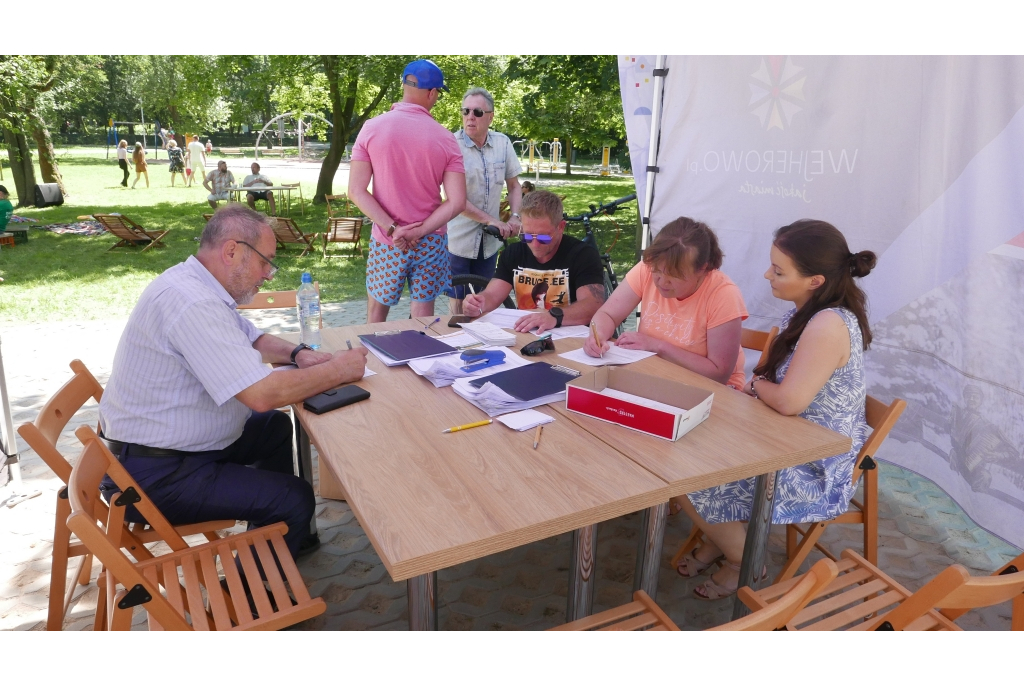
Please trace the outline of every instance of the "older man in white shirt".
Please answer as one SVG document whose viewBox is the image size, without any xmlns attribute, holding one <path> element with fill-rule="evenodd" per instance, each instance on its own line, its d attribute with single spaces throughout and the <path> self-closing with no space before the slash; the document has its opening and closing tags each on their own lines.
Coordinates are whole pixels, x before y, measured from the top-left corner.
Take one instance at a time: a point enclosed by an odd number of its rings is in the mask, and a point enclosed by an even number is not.
<svg viewBox="0 0 1024 685">
<path fill-rule="evenodd" d="M 463 128 L 454 135 L 461 150 L 465 167 L 467 200 L 464 211 L 448 223 L 448 246 L 452 276 L 467 274 L 477 275 L 489 280 L 494 276 L 498 252 L 502 244 L 499 239 L 483 233 L 482 228 L 488 225 L 497 226 L 504 238 L 517 233 L 523 228 L 519 214 L 522 198 L 522 189 L 518 177 L 522 169 L 510 139 L 503 134 L 490 130 L 495 108 L 493 97 L 485 88 L 474 87 L 465 93 L 462 103 Z M 451 312 L 461 311 L 461 301 L 465 296 L 463 285 L 448 290 Z M 507 223 L 499 219 L 502 185 L 506 186 L 511 216 Z"/>
<path fill-rule="evenodd" d="M 291 421 L 273 408 L 291 404 L 364 375 L 365 348 L 328 354 L 263 333 L 236 312 L 235 306 L 249 302 L 263 283 L 274 277 L 276 241 L 265 217 L 237 203 L 217 211 L 203 230 L 198 254 L 162 273 L 145 289 L 131 315 L 117 348 L 112 372 L 100 405 L 101 436 L 142 488 L 174 525 L 220 519 L 246 520 L 252 528 L 284 520 L 289 529 L 285 539 L 294 556 L 309 533 L 315 500 L 310 484 L 293 475 Z M 296 363 L 298 370 L 273 374 L 265 363 Z M 105 491 L 114 493 L 116 486 L 106 480 Z"/>
</svg>

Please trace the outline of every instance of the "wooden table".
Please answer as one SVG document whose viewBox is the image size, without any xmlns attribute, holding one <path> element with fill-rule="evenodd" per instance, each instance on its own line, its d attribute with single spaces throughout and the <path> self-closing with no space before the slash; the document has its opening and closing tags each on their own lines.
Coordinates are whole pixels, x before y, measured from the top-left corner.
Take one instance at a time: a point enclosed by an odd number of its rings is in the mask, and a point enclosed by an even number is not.
<svg viewBox="0 0 1024 685">
<path fill-rule="evenodd" d="M 291 191 L 296 188 L 293 186 L 278 186 L 252 186 L 248 187 L 240 186 L 233 186 L 226 189 L 229 192 L 237 196 L 234 201 L 242 202 L 241 194 L 252 192 L 279 191 L 287 193 L 287 197 L 285 209 L 285 215 L 290 215 Z"/>
<path fill-rule="evenodd" d="M 486 418 L 481 411 L 448 389 L 439 389 L 404 366 L 388 368 L 370 354 L 367 366 L 379 373 L 358 383 L 371 393 L 371 399 L 318 416 L 294 405 L 295 414 L 320 454 L 321 469 L 328 467 L 343 486 L 355 514 L 393 580 L 408 580 L 410 627 L 436 628 L 436 570 L 566 532 L 584 530 L 575 535 L 568 602 L 570 616 L 589 615 L 595 582 L 592 526 L 606 520 L 657 505 L 669 498 L 665 481 L 562 418 L 546 426 L 538 450 L 532 449 L 533 431 L 517 433 L 496 422 L 489 426 L 442 436 L 442 429 Z M 324 350 L 344 349 L 346 339 L 358 345 L 357 334 L 375 331 L 423 327 L 414 320 L 322 330 Z"/>
<path fill-rule="evenodd" d="M 762 568 L 776 470 L 847 451 L 851 440 L 800 418 L 781 416 L 757 400 L 655 357 L 630 366 L 631 370 L 669 378 L 716 391 L 711 417 L 679 441 L 671 442 L 567 411 L 562 403 L 539 409 L 559 418 L 545 427 L 540 448 L 532 451 L 532 434 L 513 432 L 499 424 L 443 436 L 441 429 L 486 417 L 449 388 L 438 389 L 406 367 L 388 368 L 370 354 L 367 365 L 379 374 L 358 382 L 374 396 L 369 400 L 318 417 L 296 406 L 303 471 L 311 476 L 308 438 L 319 448 L 321 469 L 328 468 L 345 489 L 350 505 L 394 580 L 408 579 L 411 628 L 436 628 L 436 570 L 564 532 L 574 531 L 567 621 L 588 615 L 592 606 L 597 522 L 643 509 L 645 536 L 640 540 L 634 586 L 655 596 L 669 497 L 757 475 L 760 496 L 756 498 L 742 569 Z M 362 332 L 423 327 L 425 319 L 322 330 L 325 350 L 341 349 Z M 541 359 L 590 372 L 591 368 L 547 353 Z M 559 352 L 582 346 L 581 338 L 555 341 Z M 520 333 L 516 350 L 535 336 Z"/>
</svg>

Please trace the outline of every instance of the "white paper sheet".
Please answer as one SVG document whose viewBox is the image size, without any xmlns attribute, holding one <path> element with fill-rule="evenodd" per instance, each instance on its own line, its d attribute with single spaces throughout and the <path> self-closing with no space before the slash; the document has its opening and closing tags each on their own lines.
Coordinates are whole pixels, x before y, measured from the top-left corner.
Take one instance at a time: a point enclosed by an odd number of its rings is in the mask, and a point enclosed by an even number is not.
<svg viewBox="0 0 1024 685">
<path fill-rule="evenodd" d="M 289 364 L 273 368 L 273 371 L 276 372 L 296 370 L 298 367 L 294 365 Z M 362 378 L 366 378 L 370 376 L 376 375 L 377 373 L 365 366 L 364 371 Z"/>
<path fill-rule="evenodd" d="M 510 428 L 517 431 L 524 431 L 529 430 L 538 426 L 553 422 L 555 418 L 531 409 L 521 411 L 504 415 L 496 419 L 500 422 Z"/>
<path fill-rule="evenodd" d="M 563 358 L 590 366 L 621 365 L 633 363 L 649 357 L 654 356 L 654 352 L 639 350 L 624 349 L 613 345 L 605 352 L 603 357 L 591 357 L 581 348 L 572 351 L 558 354 Z"/>
<path fill-rule="evenodd" d="M 499 307 L 476 320 L 478 322 L 490 323 L 499 327 L 511 329 L 519 318 L 532 313 L 537 313 L 531 310 L 508 309 L 503 307 Z"/>
<path fill-rule="evenodd" d="M 515 344 L 516 340 L 515 334 L 511 333 L 492 323 L 478 321 L 463 324 L 463 330 L 477 340 L 485 343 L 489 345 L 502 346 L 510 346 Z"/>
<path fill-rule="evenodd" d="M 461 353 L 432 358 L 413 360 L 409 362 L 409 366 L 415 373 L 428 379 L 437 387 L 446 387 L 450 385 L 458 378 L 479 377 L 533 363 L 503 347 L 483 347 L 474 349 L 491 350 L 500 350 L 505 352 L 505 363 L 469 371 L 461 370 L 464 363 L 461 357 Z"/>
</svg>

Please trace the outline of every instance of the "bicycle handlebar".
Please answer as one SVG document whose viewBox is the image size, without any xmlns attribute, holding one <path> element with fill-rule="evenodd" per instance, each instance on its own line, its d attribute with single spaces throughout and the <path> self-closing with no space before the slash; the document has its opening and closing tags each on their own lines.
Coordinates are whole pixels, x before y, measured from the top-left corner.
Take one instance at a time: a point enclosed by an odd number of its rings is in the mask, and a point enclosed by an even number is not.
<svg viewBox="0 0 1024 685">
<path fill-rule="evenodd" d="M 491 225 L 485 225 L 481 230 L 485 233 L 499 239 L 504 240 L 497 226 Z"/>
<path fill-rule="evenodd" d="M 632 201 L 636 200 L 636 192 L 630 195 L 617 199 L 606 204 L 602 204 L 596 207 L 592 204 L 589 205 L 591 212 L 585 212 L 575 216 L 569 216 L 563 212 L 563 219 L 567 221 L 574 221 L 579 222 L 600 215 L 611 215 L 622 205 Z"/>
</svg>

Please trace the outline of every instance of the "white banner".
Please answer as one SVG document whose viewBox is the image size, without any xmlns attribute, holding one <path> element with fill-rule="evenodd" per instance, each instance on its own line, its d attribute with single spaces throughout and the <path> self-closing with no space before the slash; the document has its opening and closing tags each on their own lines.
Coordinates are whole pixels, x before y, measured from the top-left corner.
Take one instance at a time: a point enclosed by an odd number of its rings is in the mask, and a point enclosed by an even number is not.
<svg viewBox="0 0 1024 685">
<path fill-rule="evenodd" d="M 1024 547 L 1024 368 L 1017 359 L 1024 329 L 1024 79 L 1023 58 L 777 57 L 669 57 L 651 226 L 653 231 L 682 214 L 707 222 L 718 234 L 727 257 L 723 269 L 742 288 L 751 317 L 748 326 L 765 329 L 778 322 L 789 304 L 774 300 L 763 278 L 773 230 L 803 217 L 830 221 L 846 235 L 852 251 L 871 249 L 879 255 L 879 267 L 861 283 L 868 294 L 875 342 L 868 353 L 869 393 L 882 400 L 902 397 L 910 404 L 878 456 L 929 477 L 961 504 L 977 523 L 1017 546 Z M 653 56 L 620 56 L 620 79 L 631 158 L 639 196 L 643 198 L 653 98 Z"/>
</svg>

